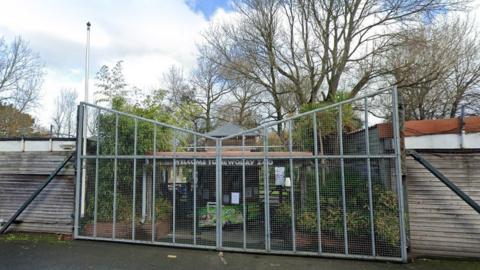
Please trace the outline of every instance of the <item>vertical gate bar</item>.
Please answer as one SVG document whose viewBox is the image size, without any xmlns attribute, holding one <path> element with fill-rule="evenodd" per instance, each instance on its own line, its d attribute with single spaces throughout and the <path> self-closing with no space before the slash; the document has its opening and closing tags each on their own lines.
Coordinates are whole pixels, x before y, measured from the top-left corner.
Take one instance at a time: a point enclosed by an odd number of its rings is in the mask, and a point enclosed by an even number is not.
<svg viewBox="0 0 480 270">
<path fill-rule="evenodd" d="M 222 182 L 221 161 L 221 139 L 216 139 L 216 195 L 216 246 L 219 250 L 222 246 L 222 241 L 221 237 L 222 233 L 222 219 L 221 215 L 222 211 L 222 185 L 221 180 Z"/>
<path fill-rule="evenodd" d="M 82 104 L 77 107 L 77 115 L 78 113 L 77 122 L 77 130 L 76 153 L 76 173 L 75 196 L 75 209 L 74 232 L 74 236 L 76 239 L 79 235 L 79 230 L 80 208 L 81 192 L 82 166 L 82 160 L 81 155 L 83 147 L 83 137 L 84 107 Z"/>
<path fill-rule="evenodd" d="M 292 246 L 293 252 L 296 252 L 296 236 L 295 215 L 294 194 L 294 169 L 292 155 L 293 150 L 292 127 L 292 123 L 291 119 L 288 123 L 288 144 L 289 154 L 290 180 L 290 190 L 291 212 L 291 224 L 292 242 Z"/>
<path fill-rule="evenodd" d="M 367 167 L 368 187 L 369 209 L 371 229 L 371 240 L 372 256 L 376 256 L 375 232 L 374 215 L 372 187 L 371 170 L 370 150 L 369 137 L 368 111 L 368 101 L 367 97 L 364 98 L 365 122 L 365 141 L 367 160 Z"/>
<path fill-rule="evenodd" d="M 342 105 L 338 106 L 339 110 L 338 111 L 339 113 L 338 118 L 338 127 L 339 143 L 341 174 L 342 201 L 343 215 L 343 221 L 344 239 L 344 243 L 345 247 L 344 251 L 347 256 L 349 253 L 348 241 L 347 218 L 346 200 L 345 189 L 345 181 L 344 166 L 343 131 L 343 120 Z"/>
<path fill-rule="evenodd" d="M 133 176 L 132 180 L 133 184 L 132 191 L 132 240 L 135 240 L 135 224 L 136 194 L 136 175 L 137 157 L 136 159 L 137 151 L 137 128 L 138 122 L 136 118 L 134 120 L 134 150 L 133 171 Z"/>
<path fill-rule="evenodd" d="M 98 159 L 99 153 L 99 146 L 100 142 L 99 137 L 99 124 L 98 115 L 100 114 L 100 110 L 98 110 L 98 112 L 96 122 L 96 139 L 97 137 L 96 147 L 95 176 L 95 183 L 94 204 L 94 220 L 93 237 L 97 237 L 97 221 L 98 201 L 98 184 L 99 178 L 98 180 L 99 161 L 99 157 Z"/>
<path fill-rule="evenodd" d="M 155 240 L 155 222 L 156 216 L 155 218 L 156 213 L 155 204 L 155 195 L 156 187 L 155 189 L 156 183 L 156 162 L 157 142 L 157 126 L 155 123 L 154 126 L 153 147 L 153 158 L 152 167 L 153 165 L 152 172 L 152 196 L 151 213 L 152 218 L 151 219 L 151 227 L 152 225 L 151 232 L 151 241 L 154 242 Z"/>
<path fill-rule="evenodd" d="M 175 243 L 176 241 L 176 179 L 177 175 L 176 166 L 176 130 L 173 130 L 173 190 L 172 188 L 173 196 L 173 209 L 172 228 L 172 242 Z"/>
<path fill-rule="evenodd" d="M 268 156 L 268 131 L 266 125 L 264 128 L 264 222 L 265 226 L 264 230 L 265 242 L 265 248 L 267 252 L 270 251 L 270 223 L 269 219 L 270 215 L 269 200 L 269 179 Z"/>
<path fill-rule="evenodd" d="M 196 232 L 196 222 L 197 218 L 196 214 L 197 208 L 196 203 L 197 199 L 196 188 L 198 180 L 197 175 L 197 161 L 196 157 L 197 153 L 197 138 L 195 134 L 193 135 L 194 145 L 193 144 L 194 149 L 193 170 L 193 244 L 196 245 L 196 237 L 197 239 Z"/>
<path fill-rule="evenodd" d="M 148 159 L 145 159 L 142 168 L 142 221 L 141 219 L 142 225 L 146 220 L 146 204 L 147 204 L 146 180 L 147 175 L 146 170 L 147 170 L 146 166 L 148 163 Z"/>
<path fill-rule="evenodd" d="M 117 185 L 117 181 L 118 155 L 118 124 L 119 116 L 116 112 L 115 115 L 115 136 L 114 165 L 114 188 L 113 197 L 114 195 L 113 202 L 113 224 L 112 235 L 112 239 L 115 239 L 116 235 L 116 209 Z"/>
<path fill-rule="evenodd" d="M 318 159 L 319 158 L 315 158 L 314 163 L 315 161 L 315 175 L 316 197 L 317 223 L 318 245 L 318 252 L 322 254 L 322 248 L 321 227 L 321 219 L 320 198 L 320 194 L 319 173 L 319 168 Z M 317 130 L 317 118 L 316 113 L 312 113 L 313 120 L 312 118 L 313 124 L 314 148 L 314 155 L 317 157 L 318 155 L 318 141 L 317 135 L 318 137 Z"/>
<path fill-rule="evenodd" d="M 220 215 L 218 220 L 220 221 L 219 223 L 220 227 L 219 234 L 219 239 L 220 247 L 223 247 L 223 163 L 222 156 L 223 146 L 223 142 L 220 138 L 219 141 L 219 175 L 220 179 L 219 183 L 220 203 L 220 209 L 219 213 Z"/>
<path fill-rule="evenodd" d="M 394 139 L 396 168 L 396 180 L 397 192 L 399 211 L 399 220 L 401 255 L 402 261 L 405 262 L 407 261 L 406 241 L 406 235 L 404 219 L 404 208 L 403 185 L 402 181 L 401 160 L 400 137 L 399 117 L 398 106 L 398 95 L 397 86 L 394 86 L 392 90 L 393 116 Z"/>
<path fill-rule="evenodd" d="M 246 249 L 246 227 L 247 217 L 246 213 L 245 190 L 245 163 L 245 136 L 246 135 L 242 134 L 242 198 L 243 206 L 242 204 L 243 210 L 243 249 Z"/>
</svg>

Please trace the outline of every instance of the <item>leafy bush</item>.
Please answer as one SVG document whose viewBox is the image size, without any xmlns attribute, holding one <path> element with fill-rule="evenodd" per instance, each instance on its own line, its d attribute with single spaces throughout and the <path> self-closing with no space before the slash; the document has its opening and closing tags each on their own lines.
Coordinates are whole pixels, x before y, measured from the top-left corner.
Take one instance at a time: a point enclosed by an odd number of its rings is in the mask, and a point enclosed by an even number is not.
<svg viewBox="0 0 480 270">
<path fill-rule="evenodd" d="M 291 224 L 291 205 L 288 203 L 283 203 L 277 208 L 276 208 L 274 217 L 274 224 L 278 224 L 281 226 L 290 226 Z"/>
<path fill-rule="evenodd" d="M 260 218 L 261 212 L 260 208 L 261 209 L 257 203 L 247 203 L 246 208 L 247 206 L 247 221 L 253 220 L 257 220 Z"/>
<path fill-rule="evenodd" d="M 396 195 L 393 191 L 389 190 L 385 190 L 378 186 L 374 187 L 374 193 L 379 195 L 374 199 L 375 205 L 374 220 L 375 226 L 375 230 L 378 236 L 379 237 L 389 244 L 393 246 L 398 245 L 400 241 L 399 213 Z"/>
<path fill-rule="evenodd" d="M 296 222 L 297 230 L 301 230 L 302 232 L 311 233 L 315 233 L 318 231 L 317 228 L 317 220 L 316 216 L 317 216 L 315 212 L 311 212 L 305 211 L 306 212 L 299 213 L 296 218 Z"/>
<path fill-rule="evenodd" d="M 156 198 L 155 207 L 155 216 L 157 220 L 167 220 L 172 217 L 172 209 L 173 211 L 172 205 L 168 199 L 164 198 Z"/>
<path fill-rule="evenodd" d="M 114 197 L 113 190 L 113 183 L 109 185 L 100 183 L 99 187 L 97 203 L 97 222 L 113 222 L 113 201 Z M 121 193 L 117 192 L 116 199 L 116 222 L 127 221 L 132 217 L 132 211 L 131 202 Z M 90 196 L 88 203 L 88 207 L 86 210 L 86 219 L 91 222 L 94 218 L 94 196 Z"/>
<path fill-rule="evenodd" d="M 345 171 L 345 190 L 347 197 L 346 203 L 347 213 L 346 218 L 348 231 L 349 235 L 368 235 L 370 232 L 370 215 L 368 201 L 367 179 L 353 172 Z M 377 240 L 378 239 L 393 246 L 398 246 L 400 239 L 397 196 L 395 192 L 380 185 L 374 185 L 373 190 L 374 223 Z M 321 227 L 323 232 L 329 232 L 341 237 L 343 234 L 343 210 L 340 177 L 338 170 L 328 173 L 325 184 L 321 186 L 320 202 L 321 210 Z M 296 227 L 303 232 L 308 233 L 317 233 L 316 196 L 315 192 L 307 192 L 306 197 L 305 209 L 301 209 L 296 202 Z M 275 224 L 280 224 L 287 228 L 291 228 L 291 206 L 289 201 L 280 205 L 276 210 L 273 217 Z M 315 185 L 307 181 L 307 191 L 315 190 Z M 307 180 L 311 178 L 307 175 Z"/>
</svg>

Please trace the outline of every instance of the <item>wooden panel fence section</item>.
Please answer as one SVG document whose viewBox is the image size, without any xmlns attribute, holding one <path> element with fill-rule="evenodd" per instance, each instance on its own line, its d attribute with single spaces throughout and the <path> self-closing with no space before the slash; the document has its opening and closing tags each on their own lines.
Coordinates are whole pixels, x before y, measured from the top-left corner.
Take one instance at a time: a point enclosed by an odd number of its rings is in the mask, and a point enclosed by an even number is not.
<svg viewBox="0 0 480 270">
<path fill-rule="evenodd" d="M 410 227 L 410 236 L 411 254 L 415 256 L 437 256 L 480 257 L 480 215 L 440 181 L 436 178 L 421 165 L 410 157 L 407 161 L 407 187 Z M 419 153 L 429 162 L 474 200 L 480 203 L 480 153 Z"/>
<path fill-rule="evenodd" d="M 0 220 L 7 221 L 13 214 L 47 178 L 61 163 L 67 156 L 69 152 L 0 152 Z M 52 181 L 27 208 L 18 218 L 20 223 L 16 224 L 12 224 L 9 230 L 34 232 L 71 233 L 73 224 L 74 200 L 74 168 L 71 161 Z"/>
</svg>

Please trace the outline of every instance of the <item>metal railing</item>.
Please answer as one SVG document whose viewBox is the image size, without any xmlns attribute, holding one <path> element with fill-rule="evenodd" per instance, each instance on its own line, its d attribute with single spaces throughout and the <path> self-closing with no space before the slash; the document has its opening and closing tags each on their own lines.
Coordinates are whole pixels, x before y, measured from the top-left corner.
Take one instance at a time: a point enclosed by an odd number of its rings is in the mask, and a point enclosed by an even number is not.
<svg viewBox="0 0 480 270">
<path fill-rule="evenodd" d="M 83 134 L 86 128 L 86 138 L 78 137 L 78 149 L 86 149 L 77 153 L 77 179 L 75 233 L 76 239 L 92 239 L 226 250 L 370 259 L 398 261 L 406 261 L 406 247 L 396 88 L 341 102 L 225 137 L 217 138 L 129 114 L 84 103 L 79 106 L 78 134 Z M 379 125 L 370 124 L 379 120 L 370 112 L 378 100 L 391 102 L 388 113 L 393 122 Z M 255 139 L 245 140 L 254 130 L 256 135 Z M 227 139 L 229 146 L 221 146 Z"/>
</svg>

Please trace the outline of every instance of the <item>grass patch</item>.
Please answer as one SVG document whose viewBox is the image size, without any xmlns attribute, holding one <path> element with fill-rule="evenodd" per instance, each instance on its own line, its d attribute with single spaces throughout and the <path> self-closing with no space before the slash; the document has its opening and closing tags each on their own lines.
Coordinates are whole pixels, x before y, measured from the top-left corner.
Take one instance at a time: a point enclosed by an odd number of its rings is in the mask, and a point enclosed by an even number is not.
<svg viewBox="0 0 480 270">
<path fill-rule="evenodd" d="M 56 234 L 40 233 L 28 233 L 12 232 L 0 236 L 0 242 L 27 242 L 38 243 L 61 244 L 67 244 L 71 241 L 65 240 L 65 236 L 60 235 Z"/>
</svg>

